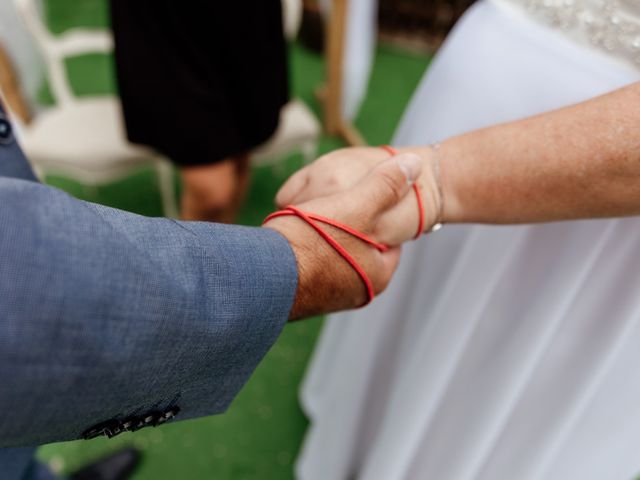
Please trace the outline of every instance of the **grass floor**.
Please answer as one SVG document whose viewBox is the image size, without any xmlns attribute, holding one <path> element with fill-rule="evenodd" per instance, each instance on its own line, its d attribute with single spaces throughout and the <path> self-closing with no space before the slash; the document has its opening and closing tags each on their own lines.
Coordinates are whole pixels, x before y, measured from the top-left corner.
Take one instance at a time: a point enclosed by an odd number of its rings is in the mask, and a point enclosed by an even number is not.
<svg viewBox="0 0 640 480">
<path fill-rule="evenodd" d="M 68 472 L 88 461 L 126 445 L 134 445 L 144 451 L 143 462 L 133 478 L 138 480 L 189 479 L 293 479 L 293 464 L 307 425 L 297 401 L 298 388 L 321 325 L 321 318 L 289 325 L 228 411 L 222 415 L 171 424 L 158 428 L 123 434 L 111 440 L 101 439 L 54 444 L 42 447 L 38 456 L 59 471 Z M 369 94 L 356 123 L 370 144 L 389 142 L 403 110 L 428 63 L 427 58 L 379 47 Z M 50 177 L 47 181 L 81 198 L 151 216 L 162 215 L 160 201 L 152 171 L 142 172 L 118 183 L 91 190 L 66 178 Z M 284 160 L 281 168 L 259 168 L 254 170 L 251 193 L 240 219 L 242 224 L 255 225 L 273 208 L 273 197 L 279 186 L 302 162 L 301 157 L 293 156 Z M 68 60 L 67 66 L 74 90 L 79 95 L 111 94 L 115 91 L 111 57 L 102 55 L 88 55 Z M 105 26 L 108 18 L 104 0 L 47 0 L 48 21 L 52 31 L 59 32 L 76 25 Z M 291 68 L 293 95 L 301 98 L 319 114 L 313 90 L 323 80 L 324 70 L 322 58 L 297 45 L 291 45 Z M 321 154 L 343 145 L 337 138 L 322 137 L 319 148 Z M 40 98 L 46 104 L 53 100 L 45 87 Z"/>
</svg>

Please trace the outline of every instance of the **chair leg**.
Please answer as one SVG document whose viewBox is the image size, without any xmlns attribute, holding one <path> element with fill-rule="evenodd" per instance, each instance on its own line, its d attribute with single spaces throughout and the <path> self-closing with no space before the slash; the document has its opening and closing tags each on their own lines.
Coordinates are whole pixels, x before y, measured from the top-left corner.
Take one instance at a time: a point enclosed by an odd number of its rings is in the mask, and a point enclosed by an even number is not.
<svg viewBox="0 0 640 480">
<path fill-rule="evenodd" d="M 179 214 L 176 197 L 174 179 L 174 173 L 172 165 L 167 161 L 163 159 L 158 159 L 155 164 L 158 185 L 161 196 L 164 214 L 169 218 L 179 218 Z"/>
<path fill-rule="evenodd" d="M 306 142 L 301 146 L 301 150 L 303 155 L 305 164 L 309 164 L 313 162 L 316 158 L 317 154 L 317 148 L 318 146 L 316 141 L 312 140 Z"/>
<path fill-rule="evenodd" d="M 46 173 L 43 168 L 33 163 L 30 163 L 31 167 L 36 177 L 41 183 L 45 183 L 46 179 Z"/>
<path fill-rule="evenodd" d="M 81 182 L 82 188 L 83 193 L 86 199 L 90 201 L 95 202 L 98 195 L 99 190 L 98 189 L 98 185 L 94 183 Z"/>
</svg>

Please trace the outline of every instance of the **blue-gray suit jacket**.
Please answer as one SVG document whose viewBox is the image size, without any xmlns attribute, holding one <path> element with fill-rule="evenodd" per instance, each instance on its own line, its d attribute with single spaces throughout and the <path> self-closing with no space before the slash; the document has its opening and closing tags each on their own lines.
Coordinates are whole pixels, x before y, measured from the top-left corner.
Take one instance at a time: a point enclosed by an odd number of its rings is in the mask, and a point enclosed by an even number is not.
<svg viewBox="0 0 640 480">
<path fill-rule="evenodd" d="M 0 413 L 0 479 L 21 479 L 31 460 L 34 446 L 49 442 L 106 435 L 158 425 L 173 418 L 186 419 L 224 411 L 276 339 L 287 318 L 296 292 L 297 274 L 295 258 L 287 241 L 274 230 L 147 218 L 74 199 L 63 192 L 37 183 L 0 110 Z"/>
</svg>

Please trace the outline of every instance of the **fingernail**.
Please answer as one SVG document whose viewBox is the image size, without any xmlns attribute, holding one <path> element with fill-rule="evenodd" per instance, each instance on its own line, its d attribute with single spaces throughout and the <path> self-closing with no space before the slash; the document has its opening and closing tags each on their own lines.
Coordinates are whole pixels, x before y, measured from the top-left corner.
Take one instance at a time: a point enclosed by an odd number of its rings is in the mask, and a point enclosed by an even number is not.
<svg viewBox="0 0 640 480">
<path fill-rule="evenodd" d="M 421 157 L 413 153 L 404 153 L 394 157 L 398 165 L 403 172 L 406 178 L 408 183 L 411 184 L 415 182 L 419 176 L 421 172 L 422 161 Z"/>
</svg>

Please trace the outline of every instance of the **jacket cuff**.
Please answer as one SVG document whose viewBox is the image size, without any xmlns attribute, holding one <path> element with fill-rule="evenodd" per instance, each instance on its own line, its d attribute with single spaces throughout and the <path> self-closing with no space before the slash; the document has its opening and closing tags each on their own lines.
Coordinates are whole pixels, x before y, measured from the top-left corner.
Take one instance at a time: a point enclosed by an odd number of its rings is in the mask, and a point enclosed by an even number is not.
<svg viewBox="0 0 640 480">
<path fill-rule="evenodd" d="M 212 295 L 206 306 L 216 329 L 220 329 L 220 322 L 224 323 L 223 329 L 228 329 L 230 349 L 226 357 L 228 367 L 225 374 L 216 373 L 216 392 L 208 391 L 209 401 L 206 412 L 195 410 L 186 415 L 195 417 L 212 413 L 210 399 L 216 399 L 212 410 L 217 413 L 225 410 L 249 378 L 257 366 L 277 339 L 289 316 L 295 297 L 298 279 L 297 262 L 289 242 L 280 233 L 270 229 L 219 225 L 215 225 L 215 235 L 211 235 L 212 224 L 190 223 L 186 227 L 199 236 L 204 251 L 209 253 L 203 258 L 207 292 L 226 292 L 223 298 Z"/>
</svg>

